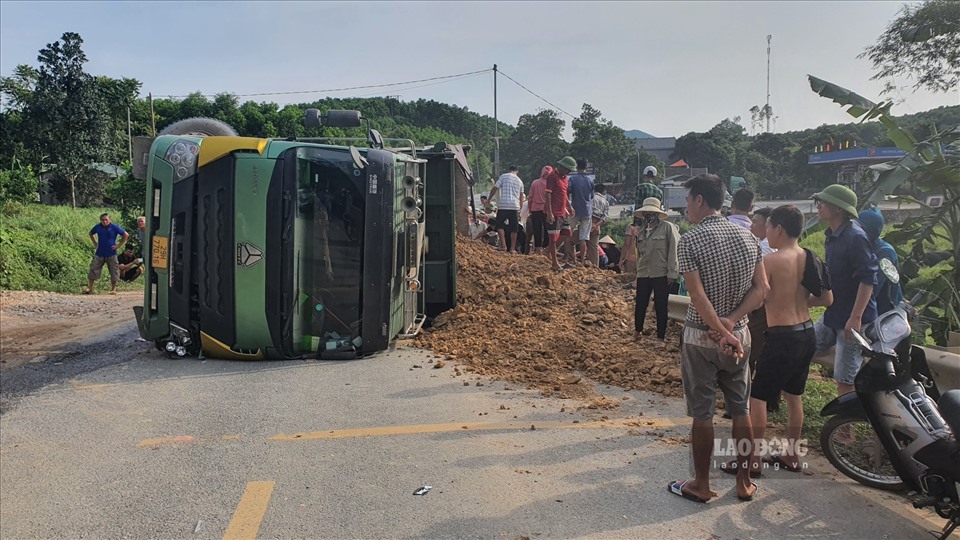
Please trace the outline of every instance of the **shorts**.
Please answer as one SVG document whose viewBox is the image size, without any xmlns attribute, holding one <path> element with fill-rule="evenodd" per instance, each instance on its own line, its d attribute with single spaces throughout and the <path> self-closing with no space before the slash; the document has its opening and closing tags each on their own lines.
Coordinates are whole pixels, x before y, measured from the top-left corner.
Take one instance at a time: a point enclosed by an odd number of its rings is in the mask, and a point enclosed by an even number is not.
<svg viewBox="0 0 960 540">
<path fill-rule="evenodd" d="M 88 277 L 89 280 L 94 281 L 98 280 L 101 276 L 102 268 L 105 264 L 107 265 L 110 277 L 112 282 L 115 283 L 120 280 L 118 257 L 115 255 L 108 257 L 100 257 L 95 255 L 91 262 Z"/>
<path fill-rule="evenodd" d="M 550 241 L 555 243 L 559 241 L 561 237 L 568 237 L 572 235 L 570 220 L 568 216 L 554 216 L 554 224 L 547 224 L 547 234 Z"/>
<path fill-rule="evenodd" d="M 724 394 L 725 410 L 732 416 L 746 416 L 749 412 L 750 377 L 747 359 L 751 343 L 749 331 L 745 328 L 732 332 L 740 340 L 744 350 L 745 356 L 739 360 L 724 354 L 709 336 L 707 331 L 686 326 L 682 334 L 681 357 L 681 378 L 687 409 L 687 415 L 695 419 L 710 420 L 716 412 L 716 391 L 718 386 Z"/>
<path fill-rule="evenodd" d="M 501 229 L 506 233 L 512 233 L 517 232 L 519 224 L 519 210 L 512 210 L 498 209 L 496 228 Z"/>
<path fill-rule="evenodd" d="M 812 323 L 808 322 L 805 328 L 795 329 L 795 327 L 771 327 L 766 330 L 764 344 L 757 361 L 756 373 L 754 377 L 750 394 L 752 398 L 767 401 L 778 399 L 781 391 L 798 396 L 804 393 L 811 361 L 816 351 L 816 336 Z"/>
<path fill-rule="evenodd" d="M 855 341 L 846 339 L 842 330 L 838 331 L 825 326 L 821 319 L 816 322 L 814 326 L 816 338 L 816 353 L 821 354 L 827 351 L 832 347 L 836 346 L 834 365 L 834 380 L 839 383 L 852 386 L 862 363 L 862 357 L 859 346 Z"/>
<path fill-rule="evenodd" d="M 592 226 L 592 219 L 590 216 L 584 217 L 578 217 L 580 216 L 574 218 L 574 226 L 578 229 L 579 233 L 578 237 L 580 241 L 584 242 L 589 240 Z"/>
</svg>

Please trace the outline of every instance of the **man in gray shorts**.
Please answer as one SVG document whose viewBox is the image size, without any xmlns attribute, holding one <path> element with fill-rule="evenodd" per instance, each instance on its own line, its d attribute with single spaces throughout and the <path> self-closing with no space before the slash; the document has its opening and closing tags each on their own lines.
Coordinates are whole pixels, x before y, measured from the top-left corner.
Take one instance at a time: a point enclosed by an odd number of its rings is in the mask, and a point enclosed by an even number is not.
<svg viewBox="0 0 960 540">
<path fill-rule="evenodd" d="M 733 434 L 741 467 L 737 470 L 736 495 L 740 500 L 751 500 L 758 488 L 750 479 L 747 465 L 752 445 L 752 432 L 748 412 L 750 374 L 746 357 L 749 353 L 750 341 L 746 315 L 761 305 L 769 288 L 757 239 L 747 230 L 724 219 L 720 213 L 725 189 L 718 176 L 705 174 L 688 181 L 687 210 L 690 221 L 697 224 L 696 228 L 682 236 L 678 248 L 679 271 L 683 275 L 691 300 L 686 317 L 681 352 L 681 373 L 688 416 L 693 417 L 692 446 L 695 479 L 673 482 L 667 486 L 672 493 L 697 502 L 706 502 L 716 495 L 709 487 L 710 464 L 714 443 L 713 421 L 717 387 L 723 391 L 726 409 L 733 419 Z M 715 332 L 716 340 L 709 334 Z"/>
<path fill-rule="evenodd" d="M 124 246 L 130 235 L 117 225 L 112 223 L 109 214 L 103 213 L 100 217 L 100 223 L 94 226 L 90 231 L 90 239 L 96 251 L 91 261 L 88 277 L 89 282 L 88 287 L 84 290 L 84 294 L 93 294 L 95 282 L 100 278 L 103 265 L 108 266 L 111 282 L 111 294 L 116 294 L 116 287 L 120 277 L 118 259 L 116 251 Z M 120 242 L 116 240 L 121 237 Z"/>
</svg>

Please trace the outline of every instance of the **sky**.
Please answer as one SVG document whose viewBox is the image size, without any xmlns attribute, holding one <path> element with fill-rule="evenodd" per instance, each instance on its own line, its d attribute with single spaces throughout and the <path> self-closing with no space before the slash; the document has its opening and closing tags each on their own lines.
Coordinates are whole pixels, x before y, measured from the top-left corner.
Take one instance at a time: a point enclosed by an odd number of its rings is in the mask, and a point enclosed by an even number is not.
<svg viewBox="0 0 960 540">
<path fill-rule="evenodd" d="M 904 3 L 875 1 L 743 2 L 523 2 L 145 2 L 21 2 L 0 0 L 0 75 L 10 75 L 17 64 L 37 65 L 37 51 L 69 31 L 82 35 L 89 74 L 139 79 L 143 95 L 182 96 L 191 92 L 248 94 L 309 91 L 410 81 L 490 69 L 494 66 L 568 114 L 578 115 L 584 102 L 592 105 L 617 126 L 663 137 L 707 130 L 725 118 L 739 116 L 749 130 L 751 106 L 766 103 L 767 35 L 772 35 L 770 103 L 777 118 L 773 131 L 782 132 L 853 120 L 839 106 L 811 92 L 805 76 L 809 73 L 879 102 L 882 81 L 870 81 L 871 63 L 856 56 L 876 40 Z M 431 99 L 493 116 L 493 74 L 489 72 L 467 77 L 365 90 L 240 97 L 245 100 L 302 103 L 325 97 L 396 96 L 403 100 Z M 498 118 L 515 126 L 521 115 L 552 107 L 500 75 L 497 84 Z M 912 90 L 911 80 L 898 80 L 903 102 L 894 107 L 894 114 L 909 114 L 960 102 L 958 89 L 944 95 Z M 567 114 L 560 115 L 567 120 L 566 139 L 572 135 Z"/>
</svg>

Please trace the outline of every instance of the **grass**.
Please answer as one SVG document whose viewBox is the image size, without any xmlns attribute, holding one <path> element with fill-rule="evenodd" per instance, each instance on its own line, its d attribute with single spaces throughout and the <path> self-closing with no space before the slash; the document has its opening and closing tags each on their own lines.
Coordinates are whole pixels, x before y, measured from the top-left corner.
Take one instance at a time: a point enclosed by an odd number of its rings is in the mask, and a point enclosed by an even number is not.
<svg viewBox="0 0 960 540">
<path fill-rule="evenodd" d="M 824 406 L 835 398 L 837 393 L 836 385 L 823 367 L 815 364 L 811 366 L 810 374 L 808 378 L 802 400 L 804 412 L 804 420 L 801 437 L 807 439 L 808 445 L 818 447 L 820 434 L 823 426 L 828 418 L 819 415 Z M 787 410 L 786 403 L 781 400 L 780 409 L 768 416 L 768 422 L 785 427 L 787 422 Z"/>
<path fill-rule="evenodd" d="M 78 293 L 85 287 L 93 250 L 88 233 L 98 222 L 100 213 L 107 212 L 119 217 L 119 213 L 106 208 L 78 208 L 12 203 L 7 202 L 0 210 L 0 288 L 7 290 L 29 290 L 68 293 Z M 138 280 L 132 283 L 119 283 L 118 290 L 141 290 L 143 282 Z M 97 288 L 109 290 L 109 272 L 104 268 Z M 132 237 L 136 239 L 135 228 L 121 222 L 122 227 L 131 232 Z"/>
</svg>

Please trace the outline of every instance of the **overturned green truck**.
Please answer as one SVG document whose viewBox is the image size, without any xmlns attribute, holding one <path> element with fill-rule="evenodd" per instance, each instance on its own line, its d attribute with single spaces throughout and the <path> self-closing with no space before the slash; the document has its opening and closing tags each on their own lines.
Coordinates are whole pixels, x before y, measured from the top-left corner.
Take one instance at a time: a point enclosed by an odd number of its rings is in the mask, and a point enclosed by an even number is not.
<svg viewBox="0 0 960 540">
<path fill-rule="evenodd" d="M 315 356 L 326 359 L 356 358 L 387 349 L 395 339 L 416 335 L 427 319 L 456 305 L 455 216 L 457 185 L 473 181 L 466 157 L 469 147 L 444 144 L 418 148 L 410 140 L 392 148 L 371 128 L 363 148 L 351 145 L 358 140 L 240 138 L 228 125 L 209 119 L 188 119 L 170 126 L 153 139 L 139 139 L 133 172 L 146 181 L 145 291 L 143 305 L 134 309 L 140 335 L 171 355 L 253 360 Z M 324 115 L 312 108 L 306 112 L 306 125 L 361 126 L 362 117 L 358 111 L 329 111 Z"/>
</svg>

